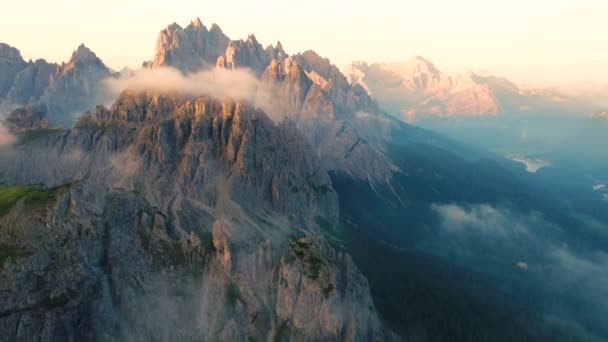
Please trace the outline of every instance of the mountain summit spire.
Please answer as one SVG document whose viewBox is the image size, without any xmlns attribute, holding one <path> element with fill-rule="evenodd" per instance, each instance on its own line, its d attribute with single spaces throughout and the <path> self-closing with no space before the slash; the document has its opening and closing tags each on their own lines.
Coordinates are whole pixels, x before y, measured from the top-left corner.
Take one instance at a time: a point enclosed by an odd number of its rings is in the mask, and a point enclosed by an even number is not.
<svg viewBox="0 0 608 342">
<path fill-rule="evenodd" d="M 191 25 L 196 28 L 200 28 L 205 26 L 203 24 L 199 17 L 196 17 L 193 21 L 192 19 Z"/>
</svg>

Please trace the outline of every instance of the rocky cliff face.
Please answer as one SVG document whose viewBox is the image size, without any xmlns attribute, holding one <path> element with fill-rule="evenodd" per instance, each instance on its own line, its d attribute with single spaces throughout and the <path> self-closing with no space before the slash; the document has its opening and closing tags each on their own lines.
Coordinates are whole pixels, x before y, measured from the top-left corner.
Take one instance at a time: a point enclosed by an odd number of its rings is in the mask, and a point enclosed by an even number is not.
<svg viewBox="0 0 608 342">
<path fill-rule="evenodd" d="M 6 107 L 32 106 L 44 114 L 52 125 L 61 125 L 68 126 L 75 120 L 74 115 L 108 101 L 107 95 L 100 81 L 112 76 L 111 72 L 95 54 L 82 44 L 72 55 L 68 63 L 56 64 L 40 59 L 33 62 L 19 64 L 19 70 L 12 73 L 8 71 L 4 74 L 2 83 L 8 85 L 4 93 L 0 92 L 0 102 Z"/>
<path fill-rule="evenodd" d="M 0 98 L 5 97 L 10 89 L 17 74 L 24 69 L 27 65 L 21 56 L 20 52 L 16 49 L 4 43 L 0 43 Z"/>
<path fill-rule="evenodd" d="M 155 54 L 153 60 L 145 65 L 154 68 L 165 66 L 170 66 L 186 72 L 197 71 L 206 67 L 211 67 L 215 65 L 218 57 L 224 55 L 229 44 L 230 40 L 216 24 L 212 25 L 211 29 L 207 29 L 198 18 L 188 25 L 185 29 L 175 23 L 162 30 L 157 40 Z"/>
<path fill-rule="evenodd" d="M 27 106 L 29 107 L 14 109 L 4 121 L 4 124 L 12 131 L 26 131 L 31 130 L 44 129 L 48 127 L 48 121 L 46 117 L 42 112 L 31 106 Z"/>
<path fill-rule="evenodd" d="M 312 51 L 304 54 L 272 61 L 262 76 L 261 80 L 277 94 L 274 104 L 277 110 L 297 123 L 298 127 L 308 138 L 316 149 L 328 169 L 344 171 L 359 178 L 385 182 L 395 169 L 384 155 L 384 146 L 380 136 L 394 128 L 397 124 L 384 116 L 375 103 L 361 87 L 350 87 L 341 73 L 326 60 L 319 58 Z"/>
<path fill-rule="evenodd" d="M 337 199 L 329 178 L 306 140 L 290 121 L 277 125 L 258 110 L 238 102 L 145 93 L 124 93 L 110 109 L 100 107 L 83 115 L 72 130 L 54 131 L 17 146 L 0 157 L 0 181 L 7 184 L 42 183 L 46 188 L 35 187 L 16 197 L 0 211 L 0 289 L 0 332 L 11 339 L 76 340 L 248 340 L 380 340 L 384 338 L 365 279 L 348 256 L 333 249 L 322 237 L 318 220 L 331 223 L 338 219 Z"/>
<path fill-rule="evenodd" d="M 273 112 L 271 116 L 276 118 L 288 117 L 301 130 L 320 156 L 324 167 L 334 170 L 341 170 L 362 179 L 386 182 L 395 168 L 384 155 L 384 135 L 399 124 L 387 117 L 362 87 L 358 85 L 351 85 L 339 69 L 328 60 L 311 51 L 288 56 L 280 42 L 265 49 L 252 34 L 245 40 L 228 40 L 217 26 L 213 35 L 197 18 L 185 30 L 174 24 L 161 32 L 159 36 L 154 60 L 147 65 L 151 67 L 172 66 L 186 72 L 198 71 L 213 66 L 232 69 L 249 69 L 260 79 L 264 94 Z"/>
<path fill-rule="evenodd" d="M 279 54 L 272 51 L 273 50 L 266 51 L 263 47 L 257 40 L 254 35 L 249 35 L 246 41 L 241 40 L 229 42 L 225 55 L 218 57 L 217 64 L 218 67 L 234 69 L 241 67 L 246 67 L 251 69 L 259 76 L 266 68 L 270 62 L 270 55 Z"/>
<path fill-rule="evenodd" d="M 178 195 L 196 198 L 214 198 L 207 195 L 218 191 L 212 185 L 220 178 L 225 178 L 227 189 L 233 200 L 242 205 L 271 210 L 305 221 L 320 215 L 333 220 L 337 216 L 335 198 L 328 178 L 302 136 L 292 124 L 285 122 L 277 126 L 261 112 L 245 104 L 229 101 L 217 101 L 210 98 L 187 98 L 179 96 L 163 96 L 151 94 L 125 93 L 119 98 L 111 109 L 100 107 L 83 115 L 72 130 L 57 133 L 29 145 L 32 151 L 15 154 L 15 159 L 2 161 L 2 176 L 12 183 L 40 182 L 52 186 L 70 182 L 85 177 L 92 177 L 106 183 L 116 182 L 133 187 L 143 178 L 142 191 L 150 187 L 149 197 L 159 198 L 156 205 L 166 206 L 170 198 Z M 116 164 L 103 164 L 116 158 Z M 24 174 L 18 170 L 33 170 Z M 155 189 L 162 189 L 163 193 L 156 193 Z M 70 164 L 66 159 L 76 159 Z"/>
<path fill-rule="evenodd" d="M 15 77 L 11 88 L 7 94 L 6 99 L 8 103 L 21 105 L 38 103 L 51 83 L 54 79 L 55 75 L 59 75 L 61 68 L 59 64 L 49 63 L 42 59 L 39 59 L 30 64 L 19 73 Z"/>
</svg>

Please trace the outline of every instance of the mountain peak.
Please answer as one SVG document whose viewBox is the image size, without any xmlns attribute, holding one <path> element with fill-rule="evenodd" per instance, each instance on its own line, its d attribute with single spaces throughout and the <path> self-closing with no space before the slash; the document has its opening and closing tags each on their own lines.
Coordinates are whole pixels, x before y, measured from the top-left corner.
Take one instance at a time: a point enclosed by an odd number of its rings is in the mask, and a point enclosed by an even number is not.
<svg viewBox="0 0 608 342">
<path fill-rule="evenodd" d="M 173 24 L 168 25 L 166 29 L 164 31 L 172 32 L 179 31 L 183 30 L 183 29 L 180 25 L 175 22 L 171 23 Z"/>
<path fill-rule="evenodd" d="M 223 35 L 223 32 L 219 25 L 218 25 L 215 23 L 213 23 L 209 31 L 215 34 Z"/>
<path fill-rule="evenodd" d="M 9 45 L 4 43 L 0 43 L 0 59 L 5 59 L 23 61 L 23 59 L 19 50 Z"/>
<path fill-rule="evenodd" d="M 254 34 L 252 33 L 248 35 L 247 40 L 249 42 L 254 43 L 258 43 L 258 42 Z"/>
<path fill-rule="evenodd" d="M 97 60 L 97 56 L 87 47 L 83 44 L 80 44 L 76 50 L 73 53 L 70 59 L 69 63 L 71 64 L 88 61 L 91 60 Z"/>
<path fill-rule="evenodd" d="M 191 21 L 190 26 L 194 27 L 195 28 L 201 28 L 205 26 L 203 24 L 199 17 L 196 17 L 195 19 Z"/>
<path fill-rule="evenodd" d="M 217 58 L 224 54 L 230 40 L 215 23 L 209 31 L 202 23 L 199 18 L 195 18 L 185 29 L 174 23 L 160 32 L 157 40 L 154 58 L 151 63 L 145 63 L 147 67 L 156 68 L 162 66 L 172 66 L 187 72 L 191 72 L 215 65 Z"/>
<path fill-rule="evenodd" d="M 431 61 L 421 56 L 417 55 L 404 64 L 409 69 L 413 71 L 415 70 L 419 72 L 429 72 L 435 75 L 439 74 L 440 72 Z"/>
</svg>

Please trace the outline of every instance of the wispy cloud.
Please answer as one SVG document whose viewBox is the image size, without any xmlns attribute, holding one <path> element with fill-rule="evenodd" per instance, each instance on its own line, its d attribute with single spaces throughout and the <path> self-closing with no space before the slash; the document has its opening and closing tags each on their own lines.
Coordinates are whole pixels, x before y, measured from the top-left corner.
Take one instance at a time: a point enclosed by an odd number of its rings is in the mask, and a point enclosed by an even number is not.
<svg viewBox="0 0 608 342">
<path fill-rule="evenodd" d="M 558 310 L 565 320 L 581 320 L 575 308 L 571 308 L 569 303 L 576 300 L 583 307 L 599 315 L 608 315 L 608 254 L 604 251 L 594 248 L 570 247 L 567 240 L 562 239 L 564 228 L 547 220 L 539 213 L 524 213 L 518 210 L 484 204 L 459 205 L 455 204 L 433 204 L 430 209 L 438 216 L 441 241 L 448 244 L 458 240 L 459 254 L 466 254 L 467 262 L 476 265 L 482 264 L 496 271 L 502 266 L 496 260 L 506 261 L 506 265 L 513 265 L 513 269 L 518 269 L 526 272 L 526 277 L 520 281 L 535 281 L 534 286 L 542 290 L 548 297 L 540 300 L 547 300 L 556 305 L 565 305 Z M 557 311 L 545 313 L 549 316 L 557 315 Z M 479 251 L 483 251 L 482 257 Z"/>
<path fill-rule="evenodd" d="M 13 134 L 12 135 L 0 120 L 0 148 L 3 148 L 9 146 L 14 143 L 16 139 Z"/>
<path fill-rule="evenodd" d="M 436 213 L 440 220 L 440 226 L 444 231 L 449 233 L 470 232 L 477 232 L 489 235 L 499 235 L 506 238 L 512 238 L 516 236 L 529 235 L 529 226 L 537 224 L 543 219 L 537 214 L 530 214 L 523 218 L 516 218 L 510 210 L 498 208 L 485 204 L 479 204 L 467 206 L 463 206 L 452 204 L 443 205 L 433 204 L 430 209 Z"/>
<path fill-rule="evenodd" d="M 164 93 L 175 93 L 190 96 L 201 96 L 205 95 L 220 98 L 229 98 L 239 101 L 245 101 L 261 109 L 275 121 L 283 120 L 283 115 L 277 115 L 270 87 L 259 81 L 252 72 L 247 69 L 238 69 L 234 70 L 218 68 L 211 69 L 185 75 L 179 70 L 168 67 L 154 69 L 143 69 L 136 72 L 130 77 L 110 78 L 104 81 L 107 90 L 115 97 L 126 89 L 138 91 L 156 91 Z"/>
</svg>

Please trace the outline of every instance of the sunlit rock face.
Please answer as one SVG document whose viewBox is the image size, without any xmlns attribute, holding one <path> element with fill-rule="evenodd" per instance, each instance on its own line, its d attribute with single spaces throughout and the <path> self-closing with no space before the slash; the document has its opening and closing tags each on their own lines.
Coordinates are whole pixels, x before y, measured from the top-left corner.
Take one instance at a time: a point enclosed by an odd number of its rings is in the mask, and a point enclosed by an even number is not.
<svg viewBox="0 0 608 342">
<path fill-rule="evenodd" d="M 175 192 L 182 192 L 198 198 L 213 190 L 207 184 L 215 184 L 216 177 L 225 177 L 234 201 L 243 205 L 263 206 L 270 210 L 309 219 L 319 215 L 333 219 L 337 216 L 334 194 L 328 177 L 306 140 L 293 124 L 287 121 L 277 125 L 262 112 L 246 104 L 226 99 L 221 101 L 206 97 L 191 98 L 175 95 L 163 95 L 127 92 L 120 96 L 110 109 L 100 106 L 94 111 L 83 114 L 72 130 L 61 131 L 31 145 L 32 152 L 14 153 L 15 159 L 2 161 L 2 172 L 13 184 L 35 179 L 51 186 L 76 180 L 89 175 L 106 181 L 120 165 L 102 165 L 104 160 L 110 160 L 115 154 L 130 153 L 136 166 L 125 182 L 143 177 L 149 179 L 144 184 L 156 183 L 163 193 L 158 195 L 164 201 Z M 69 164 L 58 162 L 71 152 L 82 154 L 83 160 L 68 171 Z M 23 168 L 31 169 L 32 173 L 25 175 L 18 171 Z M 48 150 L 40 149 L 41 143 Z M 304 210 L 309 206 L 315 210 Z M 70 174 L 75 179 L 67 179 Z"/>
<path fill-rule="evenodd" d="M 276 124 L 259 110 L 234 100 L 139 92 L 124 92 L 111 108 L 99 107 L 82 115 L 72 130 L 55 130 L 3 153 L 0 164 L 0 183 L 42 183 L 46 188 L 35 202 L 22 198 L 0 215 L 0 235 L 3 246 L 14 252 L 0 271 L 1 303 L 0 334 L 16 339 L 30 339 L 42 336 L 49 339 L 190 340 L 347 340 L 385 340 L 385 335 L 374 308 L 366 279 L 361 275 L 348 255 L 337 251 L 323 239 L 318 223 L 333 224 L 338 219 L 337 198 L 326 172 L 309 142 L 290 120 Z"/>
<path fill-rule="evenodd" d="M 27 64 L 23 59 L 19 51 L 15 48 L 3 43 L 0 43 L 0 98 L 5 97 L 12 86 L 15 76 L 27 66 Z"/>
<path fill-rule="evenodd" d="M 214 66 L 218 58 L 225 54 L 227 48 L 230 40 L 216 24 L 212 25 L 211 29 L 207 29 L 197 17 L 185 29 L 175 23 L 169 26 L 160 32 L 156 45 L 155 54 L 152 61 L 145 65 L 154 68 L 165 66 L 170 66 L 188 72 L 197 71 L 202 68 Z"/>
</svg>

